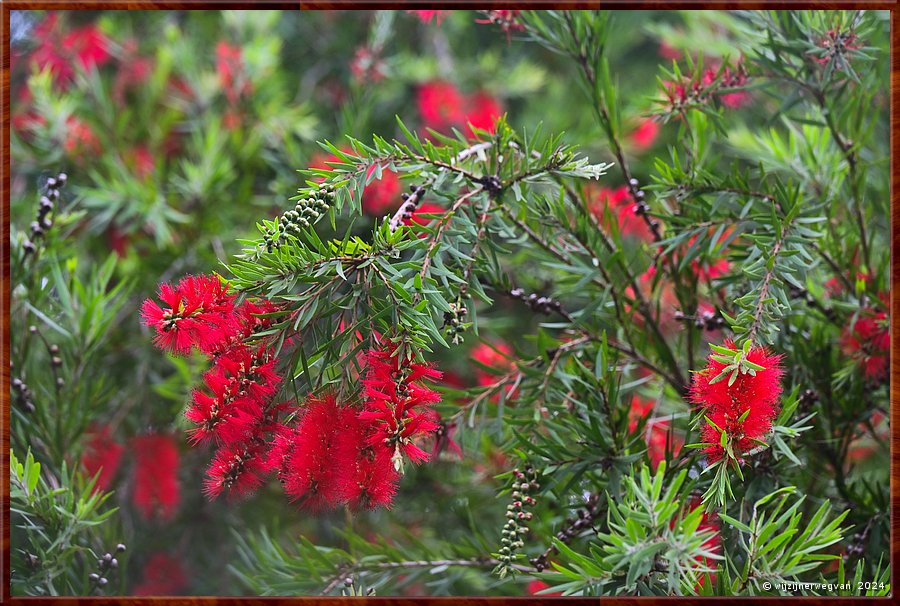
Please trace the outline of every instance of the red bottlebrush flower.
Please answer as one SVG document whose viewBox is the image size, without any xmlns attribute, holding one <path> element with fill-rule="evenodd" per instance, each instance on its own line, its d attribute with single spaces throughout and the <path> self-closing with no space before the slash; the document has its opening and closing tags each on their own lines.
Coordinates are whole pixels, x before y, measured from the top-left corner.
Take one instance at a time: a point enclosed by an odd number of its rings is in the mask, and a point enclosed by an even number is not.
<svg viewBox="0 0 900 606">
<path fill-rule="evenodd" d="M 684 438 L 671 431 L 668 420 L 663 419 L 657 420 L 655 419 L 648 422 L 645 435 L 645 440 L 648 450 L 648 456 L 651 465 L 651 469 L 655 470 L 658 466 L 660 462 L 666 459 L 667 451 L 670 452 L 673 458 L 678 456 L 684 444 Z"/>
<path fill-rule="evenodd" d="M 623 236 L 649 242 L 653 240 L 653 234 L 646 222 L 636 211 L 636 205 L 632 199 L 627 186 L 623 186 L 614 190 L 604 187 L 589 190 L 596 193 L 589 203 L 589 208 L 605 228 L 611 227 L 610 223 L 615 223 Z M 610 216 L 606 216 L 607 208 Z"/>
<path fill-rule="evenodd" d="M 658 54 L 661 58 L 669 60 L 680 60 L 682 56 L 682 52 L 677 48 L 674 47 L 664 40 L 659 42 Z"/>
<path fill-rule="evenodd" d="M 743 86 L 747 81 L 747 75 L 740 63 L 734 70 L 727 66 L 722 69 L 719 83 L 716 88 L 730 88 Z M 740 91 L 736 92 L 723 94 L 717 93 L 719 99 L 724 106 L 730 108 L 739 108 L 750 102 L 750 93 L 746 91 Z M 708 87 L 712 86 L 715 81 L 718 70 L 717 68 L 710 68 L 705 71 L 702 80 L 703 86 Z"/>
<path fill-rule="evenodd" d="M 826 64 L 838 55 L 842 57 L 847 50 L 856 50 L 861 48 L 856 34 L 850 31 L 842 32 L 835 29 L 830 29 L 819 41 L 817 45 L 826 50 L 823 52 L 811 51 L 812 59 L 822 65 Z M 836 62 L 835 67 L 838 69 L 843 69 L 843 63 Z"/>
<path fill-rule="evenodd" d="M 538 579 L 534 579 L 527 584 L 526 589 L 527 594 L 532 596 L 547 597 L 554 597 L 564 595 L 560 592 L 556 592 L 542 593 L 541 592 L 550 587 L 548 584 Z"/>
<path fill-rule="evenodd" d="M 659 123 L 650 118 L 641 121 L 637 127 L 629 136 L 629 140 L 633 149 L 637 151 L 643 151 L 650 148 L 655 141 L 659 133 L 660 127 Z"/>
<path fill-rule="evenodd" d="M 728 274 L 731 270 L 731 264 L 726 258 L 721 258 L 711 262 L 701 263 L 697 261 L 692 262 L 692 267 L 700 281 L 710 281 L 721 277 Z"/>
<path fill-rule="evenodd" d="M 485 24 L 496 24 L 508 35 L 514 31 L 524 31 L 525 27 L 518 19 L 521 10 L 487 10 L 481 12 L 487 17 L 484 19 L 476 19 L 474 23 Z"/>
<path fill-rule="evenodd" d="M 142 580 L 133 590 L 133 595 L 146 596 L 153 596 L 172 595 L 184 589 L 188 583 L 188 578 L 181 559 L 162 552 L 157 552 L 150 556 L 142 569 Z"/>
<path fill-rule="evenodd" d="M 655 403 L 651 400 L 646 400 L 638 396 L 632 398 L 631 406 L 629 410 L 629 422 L 628 431 L 633 432 L 636 430 L 640 420 L 648 416 L 653 411 Z"/>
<path fill-rule="evenodd" d="M 435 443 L 431 453 L 432 458 L 438 457 L 442 452 L 446 451 L 454 455 L 459 459 L 463 459 L 463 453 L 458 443 L 454 441 L 453 436 L 457 428 L 456 422 L 448 423 L 442 420 L 438 414 L 434 413 L 433 420 L 439 425 L 438 429 L 434 431 Z"/>
<path fill-rule="evenodd" d="M 142 145 L 138 145 L 127 154 L 126 161 L 128 167 L 132 169 L 136 177 L 141 180 L 146 180 L 155 170 L 155 159 L 153 155 L 147 147 Z"/>
<path fill-rule="evenodd" d="M 386 74 L 386 66 L 383 60 L 377 55 L 368 46 L 359 46 L 355 52 L 354 57 L 350 64 L 350 70 L 353 78 L 357 83 L 364 84 L 369 83 L 376 84 L 382 81 Z"/>
<path fill-rule="evenodd" d="M 732 439 L 735 455 L 746 452 L 756 445 L 754 440 L 761 440 L 769 430 L 778 410 L 778 403 L 782 390 L 780 382 L 783 372 L 781 365 L 782 356 L 770 353 L 766 348 L 753 346 L 743 358 L 748 361 L 764 368 L 746 374 L 739 371 L 733 383 L 729 385 L 730 377 L 715 381 L 727 365 L 713 358 L 715 354 L 711 354 L 706 369 L 694 373 L 690 396 L 692 401 L 705 409 L 706 416 Z M 725 452 L 720 443 L 720 431 L 707 422 L 701 430 L 702 440 L 713 445 L 707 448 L 708 460 L 713 462 L 723 457 Z M 734 343 L 726 339 L 725 348 L 734 349 Z"/>
<path fill-rule="evenodd" d="M 244 345 L 238 345 L 224 352 L 216 358 L 216 364 L 204 377 L 205 384 L 212 396 L 201 390 L 194 390 L 192 406 L 185 412 L 185 416 L 198 426 L 189 431 L 192 442 L 199 443 L 213 439 L 220 444 L 230 444 L 261 439 L 265 434 L 273 429 L 277 413 L 284 405 L 270 406 L 269 401 L 276 392 L 281 379 L 275 369 L 275 359 L 264 347 L 254 351 Z"/>
<path fill-rule="evenodd" d="M 136 437 L 131 441 L 135 456 L 133 501 L 142 515 L 148 519 L 157 515 L 164 520 L 170 519 L 175 515 L 180 499 L 180 486 L 178 478 L 179 460 L 177 444 L 172 436 L 160 434 L 150 434 Z"/>
<path fill-rule="evenodd" d="M 486 367 L 503 371 L 511 371 L 515 366 L 513 360 L 513 351 L 511 347 L 504 342 L 500 341 L 492 344 L 480 343 L 474 347 L 470 354 L 471 358 L 475 361 Z M 499 378 L 497 374 L 488 371 L 477 366 L 474 371 L 478 385 L 483 386 L 493 385 Z"/>
<path fill-rule="evenodd" d="M 703 549 L 717 555 L 721 548 L 721 542 L 719 518 L 715 512 L 704 512 L 701 521 L 696 530 L 697 532 L 708 531 L 714 532 L 702 545 Z M 695 560 L 698 564 L 697 568 L 712 569 L 716 569 L 716 561 L 704 556 L 698 556 Z M 703 507 L 699 499 L 695 497 L 690 499 L 688 506 L 689 512 L 692 513 L 698 508 Z M 697 590 L 704 585 L 707 573 L 702 573 L 700 578 L 695 588 Z M 708 573 L 712 583 L 715 583 L 716 573 Z M 672 525 L 676 524 L 673 519 Z"/>
<path fill-rule="evenodd" d="M 501 117 L 503 113 L 503 108 L 498 100 L 483 92 L 479 92 L 468 98 L 466 102 L 466 109 L 464 122 L 470 133 L 474 135 L 474 129 L 479 129 L 494 134 L 497 119 Z"/>
<path fill-rule="evenodd" d="M 110 58 L 107 38 L 93 24 L 75 29 L 61 37 L 58 31 L 58 13 L 49 13 L 46 17 L 35 29 L 34 37 L 41 42 L 32 55 L 32 60 L 41 69 L 49 69 L 57 86 L 64 89 L 74 78 L 76 66 L 87 69 L 105 64 Z"/>
<path fill-rule="evenodd" d="M 844 354 L 854 359 L 863 371 L 864 376 L 868 381 L 877 382 L 886 378 L 889 370 L 890 354 L 890 326 L 887 312 L 868 309 L 853 323 L 852 327 L 845 327 L 840 340 L 840 345 Z"/>
<path fill-rule="evenodd" d="M 134 39 L 128 39 L 122 45 L 123 51 L 113 85 L 113 97 L 117 103 L 122 104 L 126 103 L 126 92 L 138 89 L 144 85 L 150 77 L 155 67 L 154 59 L 138 56 L 138 42 Z"/>
<path fill-rule="evenodd" d="M 445 211 L 444 207 L 437 204 L 427 202 L 423 202 L 416 208 L 411 217 L 403 221 L 405 225 L 411 225 L 414 223 L 420 225 L 427 225 L 436 219 L 426 217 L 425 215 L 435 215 L 443 213 Z"/>
<path fill-rule="evenodd" d="M 438 131 L 446 131 L 463 123 L 465 119 L 465 114 L 463 110 L 465 100 L 453 84 L 440 81 L 433 81 L 421 85 L 418 90 L 416 99 L 419 114 L 425 127 Z"/>
<path fill-rule="evenodd" d="M 402 201 L 401 197 L 402 185 L 398 175 L 390 170 L 383 170 L 381 178 L 371 181 L 366 187 L 363 194 L 361 206 L 364 213 L 374 216 L 383 216 L 399 208 Z M 373 165 L 368 171 L 369 175 L 375 170 Z"/>
<path fill-rule="evenodd" d="M 99 139 L 90 127 L 85 123 L 79 120 L 75 116 L 70 116 L 66 121 L 66 134 L 63 143 L 63 148 L 69 155 L 80 159 L 99 155 L 102 151 L 102 146 Z"/>
<path fill-rule="evenodd" d="M 396 489 L 398 475 L 391 465 L 391 454 L 388 449 L 367 443 L 371 426 L 363 421 L 355 409 L 338 404 L 333 394 L 321 398 L 307 400 L 303 415 L 294 429 L 282 432 L 276 438 L 269 461 L 269 467 L 277 470 L 286 493 L 308 510 L 317 511 L 347 503 L 354 509 L 388 506 Z"/>
<path fill-rule="evenodd" d="M 427 365 L 408 362 L 389 350 L 384 351 L 370 350 L 367 355 L 368 371 L 363 383 L 366 400 L 359 419 L 373 423 L 374 428 L 368 438 L 368 443 L 377 449 L 389 449 L 392 453 L 392 463 L 398 471 L 402 469 L 402 456 L 405 455 L 415 462 L 428 461 L 428 454 L 412 442 L 418 437 L 434 432 L 440 426 L 432 420 L 429 406 L 440 401 L 440 394 L 422 384 L 422 380 L 435 380 L 441 378 L 441 373 Z"/>
<path fill-rule="evenodd" d="M 203 490 L 209 499 L 216 498 L 227 491 L 230 498 L 238 498 L 249 494 L 256 490 L 264 481 L 265 463 L 262 457 L 262 449 L 260 445 L 235 444 L 221 447 L 215 454 L 211 463 L 207 470 L 207 477 L 204 482 Z"/>
<path fill-rule="evenodd" d="M 109 426 L 100 426 L 89 429 L 86 435 L 86 444 L 80 462 L 85 476 L 91 478 L 98 474 L 97 480 L 93 488 L 93 492 L 103 492 L 109 489 L 119 467 L 124 450 L 122 445 L 112 440 Z"/>
<path fill-rule="evenodd" d="M 238 46 L 234 46 L 224 41 L 220 41 L 216 47 L 216 67 L 222 87 L 230 104 L 235 105 L 240 97 L 247 95 L 252 91 L 252 85 L 247 77 L 244 69 L 242 49 Z"/>
<path fill-rule="evenodd" d="M 407 13 L 415 15 L 422 23 L 427 24 L 431 23 L 433 19 L 437 25 L 440 25 L 442 22 L 451 11 L 445 10 L 406 10 Z"/>
<path fill-rule="evenodd" d="M 227 284 L 223 284 L 216 275 L 185 276 L 174 288 L 169 283 L 160 284 L 159 296 L 165 306 L 160 306 L 151 299 L 144 300 L 141 311 L 143 324 L 156 328 L 155 344 L 176 353 L 187 353 L 194 347 L 206 352 L 214 350 L 224 341 L 230 340 L 238 328 L 233 312 L 234 295 L 227 295 Z"/>
</svg>

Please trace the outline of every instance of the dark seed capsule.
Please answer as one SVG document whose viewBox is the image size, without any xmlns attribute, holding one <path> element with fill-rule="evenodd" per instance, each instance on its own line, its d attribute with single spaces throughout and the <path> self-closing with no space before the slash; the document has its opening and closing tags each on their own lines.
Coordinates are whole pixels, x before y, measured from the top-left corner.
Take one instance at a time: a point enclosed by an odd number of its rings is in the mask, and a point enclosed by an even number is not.
<svg viewBox="0 0 900 606">
<path fill-rule="evenodd" d="M 118 552 L 125 552 L 127 548 L 126 547 L 125 545 L 120 543 L 120 544 L 117 545 L 116 550 Z"/>
</svg>

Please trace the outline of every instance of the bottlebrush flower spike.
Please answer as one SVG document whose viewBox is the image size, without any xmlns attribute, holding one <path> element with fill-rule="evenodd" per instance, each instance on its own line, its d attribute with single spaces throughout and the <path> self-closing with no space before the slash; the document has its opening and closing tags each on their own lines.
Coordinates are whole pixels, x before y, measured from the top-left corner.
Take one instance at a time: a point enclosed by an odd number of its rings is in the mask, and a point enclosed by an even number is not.
<svg viewBox="0 0 900 606">
<path fill-rule="evenodd" d="M 265 468 L 262 456 L 262 442 L 257 442 L 252 444 L 243 443 L 224 446 L 218 450 L 207 470 L 207 477 L 204 483 L 203 492 L 210 498 L 216 498 L 227 490 L 229 497 L 238 497 L 246 495 L 254 491 L 263 483 Z"/>
<path fill-rule="evenodd" d="M 703 441 L 709 445 L 706 449 L 709 462 L 714 462 L 726 455 L 726 446 L 722 444 L 723 431 L 736 456 L 749 451 L 758 444 L 770 429 L 772 422 L 778 411 L 778 402 L 782 392 L 781 381 L 783 370 L 781 366 L 782 356 L 770 353 L 766 348 L 754 346 L 748 342 L 741 351 L 736 350 L 733 341 L 727 339 L 723 347 L 712 346 L 714 353 L 709 356 L 707 368 L 694 374 L 690 394 L 691 401 L 703 407 L 707 421 L 701 430 Z"/>
<path fill-rule="evenodd" d="M 844 354 L 854 359 L 862 369 L 866 380 L 876 382 L 886 378 L 889 369 L 890 355 L 890 327 L 887 312 L 868 309 L 853 323 L 852 327 L 845 327 L 840 340 L 840 345 Z M 882 294 L 882 298 L 886 300 L 886 296 Z"/>
<path fill-rule="evenodd" d="M 151 299 L 144 300 L 141 311 L 143 323 L 156 329 L 155 343 L 160 347 L 176 353 L 187 353 L 194 347 L 206 352 L 213 350 L 224 341 L 229 339 L 238 329 L 234 315 L 234 295 L 227 295 L 227 284 L 223 284 L 216 275 L 185 276 L 175 287 L 167 283 L 161 284 L 158 295 L 163 307 Z"/>
<path fill-rule="evenodd" d="M 179 463 L 179 452 L 173 436 L 162 434 L 149 434 L 133 438 L 132 445 L 135 455 L 133 502 L 146 519 L 157 515 L 164 520 L 172 519 L 180 501 L 180 485 L 178 477 Z"/>
<path fill-rule="evenodd" d="M 89 429 L 87 436 L 87 442 L 81 458 L 81 466 L 84 471 L 84 475 L 90 478 L 98 474 L 97 480 L 93 488 L 93 492 L 104 492 L 110 487 L 119 467 L 125 447 L 111 439 L 109 426 L 100 426 Z"/>
<path fill-rule="evenodd" d="M 407 362 L 390 350 L 381 351 L 373 350 L 368 352 L 367 359 L 369 367 L 367 375 L 363 382 L 366 401 L 360 419 L 373 422 L 375 427 L 367 442 L 375 448 L 387 448 L 392 451 L 391 460 L 396 471 L 402 472 L 404 454 L 415 462 L 427 461 L 430 455 L 412 442 L 416 437 L 431 433 L 439 428 L 439 424 L 433 421 L 430 416 L 434 412 L 427 406 L 440 401 L 440 394 L 419 383 L 423 379 L 438 380 L 442 374 L 428 365 Z"/>
</svg>

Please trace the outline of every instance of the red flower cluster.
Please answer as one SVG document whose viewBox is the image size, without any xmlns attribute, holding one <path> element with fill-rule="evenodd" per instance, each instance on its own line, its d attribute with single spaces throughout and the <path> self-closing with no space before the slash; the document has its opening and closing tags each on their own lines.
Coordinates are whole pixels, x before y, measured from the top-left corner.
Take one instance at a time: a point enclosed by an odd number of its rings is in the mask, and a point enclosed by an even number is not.
<svg viewBox="0 0 900 606">
<path fill-rule="evenodd" d="M 604 187 L 591 187 L 588 192 L 590 197 L 589 207 L 591 211 L 598 219 L 603 227 L 608 229 L 612 223 L 616 224 L 620 233 L 624 236 L 647 242 L 653 241 L 653 235 L 646 221 L 636 211 L 637 206 L 631 196 L 628 187 L 624 185 L 614 190 Z M 606 216 L 607 208 L 611 216 Z"/>
<path fill-rule="evenodd" d="M 276 436 L 268 460 L 268 467 L 278 475 L 286 493 L 307 509 L 317 511 L 347 503 L 353 510 L 370 509 L 380 506 L 390 506 L 400 475 L 392 466 L 390 450 L 378 444 L 372 444 L 375 426 L 363 418 L 354 407 L 339 404 L 333 394 L 323 398 L 308 400 L 298 424 Z"/>
<path fill-rule="evenodd" d="M 824 37 L 818 41 L 818 46 L 826 50 L 820 56 L 813 55 L 812 59 L 818 63 L 823 65 L 828 63 L 837 55 L 842 55 L 848 50 L 857 50 L 861 48 L 857 35 L 850 31 L 843 32 L 835 29 L 828 30 Z M 836 68 L 841 69 L 842 65 L 838 64 Z"/>
<path fill-rule="evenodd" d="M 665 460 L 667 447 L 675 457 L 680 451 L 683 445 L 683 438 L 670 432 L 668 420 L 662 419 L 648 418 L 646 426 L 644 436 L 652 469 L 656 469 L 661 461 Z M 651 400 L 645 400 L 639 397 L 633 397 L 629 414 L 629 432 L 635 432 L 641 419 L 648 417 L 653 410 L 655 403 Z"/>
<path fill-rule="evenodd" d="M 176 594 L 187 586 L 188 580 L 181 559 L 162 552 L 157 552 L 150 557 L 145 564 L 142 571 L 142 580 L 133 590 L 133 595 L 142 596 L 156 596 Z"/>
<path fill-rule="evenodd" d="M 228 104 L 227 109 L 223 117 L 223 124 L 227 130 L 233 130 L 240 127 L 242 119 L 241 115 L 240 100 L 252 94 L 252 85 L 244 65 L 242 50 L 240 46 L 233 46 L 224 41 L 220 41 L 216 48 L 216 67 Z"/>
<path fill-rule="evenodd" d="M 406 10 L 407 13 L 417 16 L 422 23 L 427 24 L 431 23 L 433 19 L 438 26 L 442 22 L 450 12 L 449 10 Z"/>
<path fill-rule="evenodd" d="M 179 354 L 188 353 L 193 347 L 210 354 L 237 330 L 234 302 L 235 296 L 227 294 L 227 286 L 215 275 L 185 276 L 175 288 L 167 283 L 160 285 L 158 296 L 166 306 L 161 308 L 155 301 L 148 299 L 142 305 L 143 324 L 156 328 L 155 343 L 160 347 Z"/>
<path fill-rule="evenodd" d="M 736 88 L 745 85 L 749 79 L 741 63 L 733 69 L 729 65 L 723 68 L 720 75 L 718 67 L 712 67 L 704 71 L 700 81 L 692 81 L 686 78 L 680 82 L 664 82 L 666 95 L 673 110 L 679 109 L 692 101 L 699 103 L 705 103 L 711 98 L 716 98 L 727 108 L 739 108 L 750 102 L 750 93 L 746 91 L 727 92 L 723 93 L 720 89 Z"/>
<path fill-rule="evenodd" d="M 90 126 L 80 120 L 74 116 L 70 116 L 66 121 L 66 133 L 63 142 L 63 148 L 67 154 L 79 162 L 86 158 L 98 156 L 102 153 L 102 144 Z"/>
<path fill-rule="evenodd" d="M 496 369 L 504 372 L 512 370 L 515 366 L 513 360 L 513 349 L 504 341 L 499 341 L 492 344 L 480 343 L 471 350 L 471 358 L 485 367 Z M 499 375 L 476 366 L 474 373 L 479 386 L 489 386 L 493 384 L 499 379 Z"/>
<path fill-rule="evenodd" d="M 487 10 L 482 11 L 486 18 L 484 19 L 476 19 L 474 23 L 483 24 L 496 24 L 508 35 L 514 31 L 524 31 L 525 27 L 519 20 L 520 10 Z"/>
<path fill-rule="evenodd" d="M 719 378 L 727 364 L 715 359 L 715 354 L 711 354 L 706 369 L 694 373 L 690 396 L 692 401 L 703 408 L 706 416 L 713 424 L 706 423 L 701 430 L 703 441 L 711 445 L 706 448 L 707 457 L 710 462 L 715 462 L 725 456 L 725 450 L 720 444 L 720 428 L 731 442 L 736 457 L 749 451 L 757 445 L 755 440 L 761 440 L 771 428 L 772 422 L 778 411 L 778 403 L 782 390 L 780 382 L 783 374 L 781 364 L 782 356 L 770 353 L 766 348 L 753 346 L 742 358 L 764 369 L 745 372 L 739 371 L 732 383 L 729 375 Z M 724 346 L 734 350 L 734 342 L 726 339 Z"/>
<path fill-rule="evenodd" d="M 556 597 L 564 595 L 560 592 L 539 593 L 550 587 L 547 583 L 538 579 L 534 579 L 527 584 L 526 589 L 527 594 L 531 596 L 548 597 Z"/>
<path fill-rule="evenodd" d="M 175 440 L 171 435 L 155 434 L 134 437 L 131 443 L 135 458 L 133 501 L 139 512 L 147 519 L 157 516 L 163 520 L 169 520 L 175 515 L 180 499 L 180 486 L 178 478 L 179 454 Z"/>
<path fill-rule="evenodd" d="M 197 426 L 190 431 L 193 443 L 214 442 L 219 448 L 209 468 L 204 490 L 212 498 L 229 489 L 232 494 L 241 495 L 254 489 L 263 482 L 265 441 L 266 435 L 283 431 L 278 419 L 287 406 L 273 402 L 280 381 L 271 349 L 264 345 L 251 347 L 244 344 L 245 339 L 269 326 L 272 318 L 264 315 L 277 312 L 279 308 L 267 301 L 257 302 L 247 300 L 235 306 L 235 296 L 227 294 L 227 286 L 215 276 L 187 276 L 176 286 L 161 284 L 159 294 L 165 308 L 148 299 L 142 306 L 143 322 L 156 328 L 156 341 L 159 346 L 183 354 L 195 347 L 214 360 L 213 368 L 204 375 L 205 390 L 194 390 L 192 406 L 184 414 Z"/>
<path fill-rule="evenodd" d="M 76 65 L 86 70 L 96 66 L 103 66 L 110 58 L 108 40 L 95 25 L 87 25 L 73 30 L 61 36 L 58 30 L 58 13 L 52 12 L 35 28 L 34 38 L 39 41 L 39 45 L 32 54 L 32 61 L 41 69 L 49 69 L 57 86 L 61 88 L 67 87 L 74 79 Z"/>
<path fill-rule="evenodd" d="M 660 131 L 660 124 L 651 118 L 648 118 L 641 121 L 628 137 L 632 148 L 636 151 L 644 151 L 650 148 L 655 141 Z"/>
<path fill-rule="evenodd" d="M 372 84 L 376 84 L 382 81 L 385 77 L 387 68 L 385 62 L 369 47 L 365 45 L 358 47 L 350 64 L 350 69 L 353 79 L 358 83 L 364 84 L 368 83 Z"/>
<path fill-rule="evenodd" d="M 868 381 L 877 382 L 887 378 L 890 359 L 890 324 L 887 312 L 867 308 L 852 326 L 845 327 L 840 340 L 840 345 L 844 354 L 854 359 L 863 371 L 864 376 Z M 887 297 L 883 293 L 882 298 L 887 304 Z"/>
<path fill-rule="evenodd" d="M 400 355 L 391 350 L 377 351 L 373 350 L 368 353 L 368 373 L 363 382 L 366 400 L 360 418 L 375 423 L 375 428 L 367 443 L 378 449 L 388 449 L 394 468 L 398 471 L 402 470 L 402 456 L 406 456 L 416 463 L 428 460 L 430 455 L 413 443 L 415 438 L 434 432 L 440 427 L 436 420 L 436 413 L 429 406 L 440 401 L 440 394 L 424 385 L 423 380 L 438 380 L 442 374 L 428 365 L 412 363 L 402 360 Z"/>
<path fill-rule="evenodd" d="M 700 523 L 697 528 L 697 532 L 709 530 L 715 533 L 701 546 L 706 550 L 717 554 L 721 548 L 721 539 L 719 518 L 715 512 L 704 512 Z M 704 556 L 700 556 L 696 558 L 696 562 L 704 568 L 716 568 L 716 561 Z M 699 498 L 694 497 L 690 501 L 688 505 L 691 512 L 702 506 Z M 706 574 L 704 573 L 700 578 L 695 589 L 699 590 L 705 583 Z M 716 577 L 716 573 L 709 573 L 711 582 L 715 583 Z"/>
<path fill-rule="evenodd" d="M 109 489 L 120 465 L 124 450 L 123 446 L 111 438 L 109 426 L 99 426 L 90 428 L 87 433 L 87 439 L 86 446 L 81 458 L 80 463 L 86 477 L 91 478 L 100 472 L 92 492 L 102 492 Z"/>
<path fill-rule="evenodd" d="M 424 127 L 440 132 L 449 132 L 451 128 L 459 128 L 474 134 L 473 128 L 493 132 L 496 120 L 502 115 L 503 109 L 499 101 L 482 91 L 467 97 L 461 94 L 453 84 L 440 81 L 431 81 L 420 86 L 417 95 L 417 107 Z"/>
</svg>

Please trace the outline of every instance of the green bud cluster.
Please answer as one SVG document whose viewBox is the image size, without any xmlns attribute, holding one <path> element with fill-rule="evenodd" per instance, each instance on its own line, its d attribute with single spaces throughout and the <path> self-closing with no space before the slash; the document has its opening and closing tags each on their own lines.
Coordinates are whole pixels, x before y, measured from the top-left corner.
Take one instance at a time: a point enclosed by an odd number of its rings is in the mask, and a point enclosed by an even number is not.
<svg viewBox="0 0 900 606">
<path fill-rule="evenodd" d="M 444 321 L 443 328 L 446 335 L 455 346 L 463 341 L 463 334 L 472 324 L 465 321 L 468 311 L 466 306 L 460 303 L 449 303 L 450 310 L 444 313 Z"/>
<path fill-rule="evenodd" d="M 333 188 L 328 184 L 324 184 L 317 189 L 306 192 L 305 196 L 297 200 L 294 208 L 284 212 L 279 219 L 279 231 L 275 233 L 266 233 L 263 240 L 266 250 L 270 252 L 289 235 L 299 237 L 304 229 L 314 225 L 334 204 L 336 194 Z"/>
<path fill-rule="evenodd" d="M 502 531 L 501 547 L 498 553 L 498 560 L 501 567 L 508 567 L 515 558 L 517 552 L 524 547 L 524 537 L 529 531 L 527 524 L 533 517 L 532 512 L 525 510 L 536 505 L 536 499 L 531 495 L 539 492 L 540 486 L 537 480 L 537 472 L 530 466 L 523 471 L 516 468 L 513 472 L 513 481 L 511 485 L 511 494 L 513 501 L 507 505 L 506 517 L 507 521 Z"/>
</svg>

